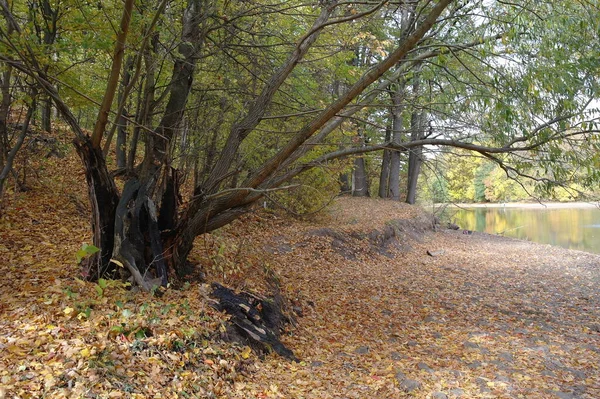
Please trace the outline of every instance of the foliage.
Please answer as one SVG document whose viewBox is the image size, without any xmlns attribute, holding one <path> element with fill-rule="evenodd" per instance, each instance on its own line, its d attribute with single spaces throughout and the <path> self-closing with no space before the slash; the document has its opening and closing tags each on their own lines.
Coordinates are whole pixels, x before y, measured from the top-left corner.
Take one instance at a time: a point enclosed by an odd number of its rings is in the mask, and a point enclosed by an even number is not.
<svg viewBox="0 0 600 399">
<path fill-rule="evenodd" d="M 474 183 L 474 200 L 477 202 L 482 202 L 489 199 L 486 193 L 487 188 L 494 184 L 491 182 L 487 182 L 490 184 L 486 184 L 486 180 L 487 180 L 491 173 L 496 167 L 494 163 L 487 161 L 483 161 L 478 167 L 475 171 L 473 185 Z"/>
<path fill-rule="evenodd" d="M 332 201 L 340 192 L 339 175 L 344 173 L 349 169 L 348 162 L 332 162 L 328 165 L 324 165 L 318 168 L 313 168 L 290 182 L 291 188 L 284 191 L 275 192 L 268 194 L 265 203 L 269 203 L 276 208 L 280 207 L 289 211 L 293 214 L 300 216 L 313 213 L 321 209 Z"/>
<path fill-rule="evenodd" d="M 93 245 L 86 244 L 82 244 L 82 245 L 81 249 L 77 251 L 76 255 L 77 261 L 77 263 L 81 263 L 82 260 L 96 253 L 100 250 L 99 248 Z"/>
</svg>

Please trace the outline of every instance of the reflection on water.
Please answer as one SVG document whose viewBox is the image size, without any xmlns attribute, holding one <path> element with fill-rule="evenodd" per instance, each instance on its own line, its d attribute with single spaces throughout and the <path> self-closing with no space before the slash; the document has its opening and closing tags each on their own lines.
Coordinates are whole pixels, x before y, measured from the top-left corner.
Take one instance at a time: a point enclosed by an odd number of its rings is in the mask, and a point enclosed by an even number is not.
<svg viewBox="0 0 600 399">
<path fill-rule="evenodd" d="M 574 249 L 591 252 L 600 253 L 600 214 L 600 210 L 595 208 L 545 209 L 517 208 L 466 208 L 449 210 L 449 215 L 461 228 L 522 239 Z"/>
</svg>

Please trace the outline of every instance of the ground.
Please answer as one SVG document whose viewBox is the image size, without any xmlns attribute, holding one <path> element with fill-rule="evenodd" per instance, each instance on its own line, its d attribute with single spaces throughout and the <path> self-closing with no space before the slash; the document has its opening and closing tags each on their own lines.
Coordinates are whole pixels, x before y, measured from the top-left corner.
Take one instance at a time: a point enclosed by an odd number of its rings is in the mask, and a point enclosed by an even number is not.
<svg viewBox="0 0 600 399">
<path fill-rule="evenodd" d="M 600 256 L 477 233 L 433 229 L 431 219 L 419 208 L 384 200 L 341 198 L 311 219 L 300 220 L 261 208 L 220 231 L 198 238 L 192 257 L 204 270 L 208 280 L 217 280 L 234 288 L 261 291 L 264 269 L 273 270 L 298 317 L 282 339 L 301 361 L 294 363 L 272 354 L 260 357 L 245 347 L 219 342 L 227 317 L 211 309 L 208 286 L 192 280 L 158 298 L 137 292 L 121 282 L 103 281 L 96 284 L 79 280 L 75 254 L 82 243 L 90 241 L 85 205 L 85 189 L 75 160 L 51 158 L 46 161 L 48 170 L 70 170 L 71 174 L 43 173 L 27 193 L 9 193 L 6 211 L 0 220 L 0 389 L 0 398 L 97 398 L 120 397 L 145 398 L 454 398 L 600 398 Z"/>
</svg>

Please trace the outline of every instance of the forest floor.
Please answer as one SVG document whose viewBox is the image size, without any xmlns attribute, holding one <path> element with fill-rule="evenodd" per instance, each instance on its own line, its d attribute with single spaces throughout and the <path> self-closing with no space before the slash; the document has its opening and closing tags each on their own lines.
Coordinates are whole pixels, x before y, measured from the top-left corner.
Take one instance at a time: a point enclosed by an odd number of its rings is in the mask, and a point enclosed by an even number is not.
<svg viewBox="0 0 600 399">
<path fill-rule="evenodd" d="M 301 361 L 291 362 L 273 354 L 259 356 L 245 347 L 219 342 L 227 317 L 211 309 L 207 285 L 191 281 L 158 297 L 133 291 L 123 283 L 112 281 L 92 283 L 81 280 L 75 254 L 84 242 L 90 242 L 84 184 L 76 159 L 52 157 L 44 160 L 46 171 L 37 176 L 30 192 L 10 193 L 0 223 L 0 398 L 434 398 L 600 398 L 600 256 L 479 233 L 432 229 L 431 219 L 418 208 L 383 200 L 341 198 L 313 218 L 301 220 L 261 209 L 218 231 L 199 238 L 192 258 L 202 266 L 209 282 L 216 280 L 235 288 L 261 291 L 265 268 L 277 272 L 282 289 L 300 315 L 282 339 Z"/>
</svg>

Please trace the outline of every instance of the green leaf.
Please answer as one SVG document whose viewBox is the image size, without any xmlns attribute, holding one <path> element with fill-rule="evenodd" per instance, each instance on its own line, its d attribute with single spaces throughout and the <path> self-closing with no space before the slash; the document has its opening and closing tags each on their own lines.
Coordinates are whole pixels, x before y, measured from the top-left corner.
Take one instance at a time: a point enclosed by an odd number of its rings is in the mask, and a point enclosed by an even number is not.
<svg viewBox="0 0 600 399">
<path fill-rule="evenodd" d="M 137 339 L 141 339 L 146 338 L 146 332 L 144 328 L 137 330 L 135 333 L 135 338 Z"/>
<path fill-rule="evenodd" d="M 76 252 L 77 262 L 79 263 L 85 258 L 96 253 L 101 250 L 99 248 L 93 245 L 83 244 L 81 248 L 81 249 Z"/>
</svg>

